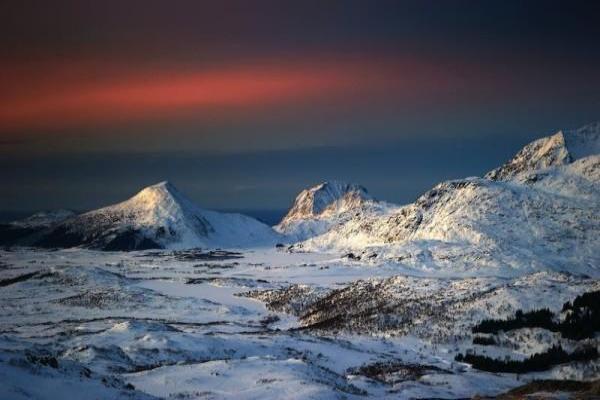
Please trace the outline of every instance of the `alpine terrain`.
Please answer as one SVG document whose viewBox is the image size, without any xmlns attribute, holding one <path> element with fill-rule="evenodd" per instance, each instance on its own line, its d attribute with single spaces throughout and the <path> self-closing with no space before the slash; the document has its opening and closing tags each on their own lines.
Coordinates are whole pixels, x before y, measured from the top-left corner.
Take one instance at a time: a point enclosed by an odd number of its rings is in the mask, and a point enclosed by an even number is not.
<svg viewBox="0 0 600 400">
<path fill-rule="evenodd" d="M 329 181 L 302 191 L 280 223 L 271 228 L 252 218 L 201 209 L 166 181 L 146 188 L 124 202 L 77 215 L 69 211 L 48 212 L 1 226 L 0 236 L 0 399 L 281 399 L 317 399 L 598 398 L 600 388 L 600 122 L 574 130 L 564 130 L 529 143 L 510 160 L 483 176 L 443 181 L 409 204 L 397 205 L 377 200 L 360 185 Z"/>
<path fill-rule="evenodd" d="M 252 218 L 238 214 L 222 213 L 201 209 L 181 193 L 170 182 L 162 182 L 143 189 L 133 197 L 121 203 L 73 216 L 68 215 L 47 224 L 31 226 L 27 221 L 35 220 L 35 216 L 12 224 L 16 226 L 25 226 L 44 229 L 21 239 L 18 243 L 42 247 L 85 247 L 103 250 L 137 250 L 159 248 L 230 247 L 236 247 L 274 244 L 278 236 L 271 228 Z"/>
</svg>

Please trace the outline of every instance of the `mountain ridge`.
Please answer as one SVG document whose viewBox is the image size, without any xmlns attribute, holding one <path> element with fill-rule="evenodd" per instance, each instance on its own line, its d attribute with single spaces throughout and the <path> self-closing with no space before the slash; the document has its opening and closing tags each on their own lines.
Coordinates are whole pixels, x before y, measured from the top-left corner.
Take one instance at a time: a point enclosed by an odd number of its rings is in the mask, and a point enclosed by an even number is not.
<svg viewBox="0 0 600 400">
<path fill-rule="evenodd" d="M 227 247 L 235 247 L 251 245 L 273 245 L 279 236 L 268 226 L 252 218 L 240 214 L 224 213 L 201 209 L 166 180 L 144 188 L 125 201 L 73 216 L 35 233 L 20 241 L 22 244 L 43 247 L 85 247 L 102 250 L 140 250 L 156 248 Z"/>
<path fill-rule="evenodd" d="M 576 129 L 568 130 L 561 130 L 552 135 L 537 139 L 523 147 L 516 155 L 503 165 L 487 173 L 485 177 L 492 180 L 508 180 L 523 172 L 569 164 L 579 159 L 596 154 L 600 154 L 600 122 L 595 122 Z"/>
<path fill-rule="evenodd" d="M 332 251 L 342 253 L 352 253 L 355 258 L 366 258 L 375 262 L 389 260 L 420 268 L 452 268 L 493 267 L 503 274 L 520 269 L 544 268 L 585 272 L 600 265 L 600 258 L 597 251 L 600 246 L 600 223 L 597 217 L 600 213 L 600 154 L 594 154 L 599 123 L 575 131 L 585 133 L 577 137 L 585 151 L 576 153 L 581 158 L 576 158 L 569 154 L 561 132 L 535 141 L 525 146 L 507 164 L 489 173 L 483 178 L 473 177 L 442 182 L 420 196 L 415 202 L 402 206 L 393 206 L 372 214 L 357 213 L 344 222 L 333 226 L 329 231 L 296 244 L 295 248 L 307 251 Z M 585 140 L 592 140 L 591 146 Z"/>
<path fill-rule="evenodd" d="M 167 181 L 146 187 L 126 201 L 74 216 L 64 215 L 64 219 L 38 229 L 32 226 L 19 230 L 14 223 L 10 233 L 0 232 L 0 241 L 4 243 L 48 247 L 86 247 L 104 250 L 139 250 L 149 248 L 238 247 L 271 245 L 281 241 L 293 244 L 294 250 L 353 252 L 373 260 L 391 260 L 411 265 L 466 268 L 473 263 L 481 267 L 517 268 L 527 259 L 532 265 L 543 264 L 554 269 L 565 269 L 570 264 L 583 271 L 588 266 L 600 265 L 600 256 L 596 255 L 600 242 L 600 188 L 600 123 L 593 123 L 574 130 L 560 131 L 527 144 L 506 163 L 481 177 L 472 177 L 441 182 L 409 204 L 397 205 L 377 200 L 361 185 L 334 181 L 324 182 L 301 191 L 282 220 L 272 228 L 252 218 L 238 214 L 221 213 L 200 208 Z"/>
</svg>

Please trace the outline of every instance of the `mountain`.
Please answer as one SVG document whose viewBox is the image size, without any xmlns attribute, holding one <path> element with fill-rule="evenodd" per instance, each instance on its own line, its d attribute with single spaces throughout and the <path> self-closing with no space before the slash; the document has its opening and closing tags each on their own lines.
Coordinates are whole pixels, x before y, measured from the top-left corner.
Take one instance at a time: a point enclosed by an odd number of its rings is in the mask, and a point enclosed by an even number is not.
<svg viewBox="0 0 600 400">
<path fill-rule="evenodd" d="M 520 173 L 524 172 L 538 170 L 568 164 L 578 159 L 584 158 L 591 155 L 600 154 L 600 121 L 575 130 L 560 131 L 553 135 L 539 139 L 527 145 L 512 158 L 512 159 L 502 166 L 489 172 L 485 177 L 494 180 L 508 180 L 512 179 Z"/>
<path fill-rule="evenodd" d="M 365 188 L 359 185 L 335 181 L 329 181 L 301 191 L 296 198 L 292 206 L 279 224 L 273 228 L 293 241 L 304 240 L 325 233 L 333 226 L 349 219 L 355 212 L 369 213 L 384 206 L 383 204 L 374 199 Z"/>
<path fill-rule="evenodd" d="M 104 250 L 137 250 L 155 248 L 230 247 L 273 244 L 277 239 L 277 234 L 269 227 L 252 218 L 239 214 L 220 213 L 199 208 L 167 181 L 143 189 L 137 194 L 124 202 L 88 212 L 65 220 L 29 237 L 25 244 L 43 247 L 74 247 L 79 246 Z"/>
<path fill-rule="evenodd" d="M 50 211 L 42 211 L 34 214 L 26 218 L 14 221 L 4 224 L 0 224 L 0 244 L 7 245 L 17 244 L 29 236 L 40 230 L 48 228 L 75 215 L 74 211 L 66 210 L 54 210 Z"/>
<path fill-rule="evenodd" d="M 448 267 L 469 269 L 494 267 L 508 273 L 515 269 L 535 269 L 539 267 L 583 272 L 600 266 L 600 185 L 599 124 L 593 124 L 577 130 L 561 132 L 528 144 L 503 166 L 489 173 L 483 178 L 468 178 L 443 182 L 419 197 L 414 203 L 403 206 L 389 207 L 381 213 L 355 213 L 352 217 L 319 236 L 311 238 L 296 246 L 308 250 L 353 252 L 355 257 L 367 257 L 375 259 L 390 259 L 421 268 L 435 268 Z"/>
<path fill-rule="evenodd" d="M 32 228 L 49 227 L 76 215 L 76 213 L 70 210 L 62 209 L 57 209 L 59 210 L 41 211 L 36 213 L 26 218 L 10 222 L 9 225 L 18 228 Z"/>
</svg>

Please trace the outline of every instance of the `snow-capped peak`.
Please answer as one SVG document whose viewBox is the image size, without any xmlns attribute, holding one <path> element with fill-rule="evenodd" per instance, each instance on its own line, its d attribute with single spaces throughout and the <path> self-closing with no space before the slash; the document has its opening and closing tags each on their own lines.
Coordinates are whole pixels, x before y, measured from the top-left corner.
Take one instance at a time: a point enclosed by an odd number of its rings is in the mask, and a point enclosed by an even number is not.
<svg viewBox="0 0 600 400">
<path fill-rule="evenodd" d="M 171 238 L 183 243 L 194 243 L 198 237 L 207 237 L 214 229 L 210 222 L 202 215 L 203 211 L 177 189 L 174 185 L 167 181 L 163 181 L 145 188 L 129 199 L 121 203 L 90 212 L 84 215 L 109 215 L 126 223 L 135 230 L 156 230 L 160 236 L 164 236 L 164 241 L 170 241 Z"/>
<path fill-rule="evenodd" d="M 296 246 L 306 251 L 337 251 L 367 257 L 398 260 L 416 267 L 436 267 L 469 268 L 473 264 L 492 266 L 506 272 L 528 268 L 564 269 L 573 272 L 582 272 L 599 265 L 600 227 L 597 216 L 600 211 L 598 183 L 600 178 L 600 155 L 597 148 L 600 124 L 594 124 L 572 131 L 561 131 L 528 144 L 507 164 L 489 173 L 485 178 L 469 178 L 442 182 L 421 196 L 414 203 L 399 207 L 380 207 L 380 212 L 370 213 L 362 212 L 328 227 L 322 234 L 312 236 Z"/>
<path fill-rule="evenodd" d="M 294 203 L 282 221 L 288 221 L 309 218 L 316 218 L 323 215 L 341 212 L 352 209 L 368 200 L 373 200 L 364 187 L 356 184 L 347 183 L 336 181 L 328 181 L 304 190 L 295 199 Z"/>
<path fill-rule="evenodd" d="M 178 189 L 172 184 L 168 181 L 163 181 L 156 184 L 151 185 L 140 190 L 136 196 L 133 197 L 142 196 L 142 197 L 155 195 L 162 196 L 175 196 L 179 195 Z"/>
<path fill-rule="evenodd" d="M 65 247 L 82 246 L 110 250 L 128 250 L 150 248 L 236 247 L 273 244 L 279 236 L 270 227 L 250 217 L 238 214 L 221 213 L 200 208 L 190 200 L 170 183 L 165 181 L 145 188 L 129 199 L 120 203 L 88 212 L 64 222 L 42 236 L 37 244 L 48 247 Z"/>
<path fill-rule="evenodd" d="M 187 213 L 194 212 L 197 207 L 173 185 L 169 181 L 165 181 L 149 186 L 143 189 L 134 196 L 126 201 L 116 205 L 107 207 L 119 210 L 131 215 L 136 215 L 137 223 L 142 224 L 174 222 L 183 219 Z M 207 229 L 211 228 L 207 225 Z"/>
<path fill-rule="evenodd" d="M 324 233 L 332 226 L 346 220 L 354 214 L 375 207 L 379 204 L 367 191 L 362 185 L 335 181 L 327 181 L 302 191 L 296 198 L 291 208 L 279 224 L 274 229 L 288 236 L 294 240 L 304 240 L 310 237 Z"/>
<path fill-rule="evenodd" d="M 135 195 L 126 202 L 128 202 L 140 206 L 144 205 L 148 207 L 163 209 L 163 210 L 171 206 L 186 207 L 197 207 L 190 200 L 177 189 L 174 185 L 167 181 L 162 181 L 162 182 L 149 186 L 141 190 Z"/>
<path fill-rule="evenodd" d="M 511 180 L 520 173 L 534 171 L 567 164 L 579 159 L 592 155 L 600 153 L 600 122 L 596 122 L 577 129 L 560 131 L 552 135 L 538 139 L 526 145 L 510 160 L 502 166 L 487 173 L 485 177 L 494 180 Z"/>
</svg>

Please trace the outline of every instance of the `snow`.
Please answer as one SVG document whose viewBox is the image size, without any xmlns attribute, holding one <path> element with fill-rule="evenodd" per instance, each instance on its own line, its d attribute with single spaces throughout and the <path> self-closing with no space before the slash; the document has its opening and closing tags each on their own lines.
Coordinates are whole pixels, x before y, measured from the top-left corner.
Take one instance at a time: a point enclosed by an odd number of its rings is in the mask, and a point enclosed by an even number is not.
<svg viewBox="0 0 600 400">
<path fill-rule="evenodd" d="M 486 178 L 497 180 L 510 180 L 520 173 L 549 168 L 567 164 L 571 162 L 591 155 L 600 154 L 600 122 L 596 122 L 577 129 L 560 131 L 551 136 L 541 138 L 527 145 L 505 164 L 487 174 Z"/>
<path fill-rule="evenodd" d="M 303 191 L 276 231 L 246 216 L 211 212 L 197 206 L 166 181 L 149 187 L 125 202 L 51 224 L 50 229 L 60 226 L 107 241 L 130 229 L 168 249 L 124 252 L 99 251 L 82 247 L 53 250 L 14 247 L 0 252 L 0 399 L 90 398 L 219 398 L 223 399 L 320 398 L 455 398 L 494 396 L 534 379 L 598 379 L 599 361 L 564 364 L 543 372 L 520 375 L 486 373 L 454 360 L 455 355 L 470 350 L 496 357 L 523 358 L 559 343 L 568 350 L 577 344 L 540 328 L 502 332 L 498 337 L 503 346 L 473 346 L 471 328 L 482 319 L 511 317 L 517 309 L 529 310 L 547 307 L 554 312 L 582 293 L 600 289 L 600 203 L 599 199 L 600 157 L 594 147 L 598 127 L 553 135 L 526 146 L 511 163 L 486 178 L 473 177 L 440 183 L 411 204 L 395 205 L 374 200 L 361 186 L 331 182 Z M 411 377 L 384 382 L 361 375 L 359 368 L 376 363 L 387 363 L 424 368 L 424 375 Z M 208 249 L 218 247 L 237 252 L 208 253 Z M 293 243 L 292 247 L 274 248 L 277 242 Z M 600 336 L 587 341 L 598 348 Z M 201 246 L 203 251 L 176 251 Z"/>
<path fill-rule="evenodd" d="M 370 196 L 365 188 L 359 185 L 333 181 L 322 183 L 310 188 L 306 189 L 299 193 L 290 209 L 279 224 L 273 228 L 287 237 L 288 241 L 295 241 L 304 240 L 327 232 L 331 227 L 348 219 L 356 212 L 371 212 L 384 206 L 384 203 L 380 203 Z"/>
<path fill-rule="evenodd" d="M 385 263 L 375 265 L 342 259 L 326 253 L 288 253 L 270 249 L 246 249 L 242 258 L 204 262 L 175 260 L 169 252 L 101 252 L 78 249 L 34 252 L 24 249 L 0 253 L 5 275 L 14 276 L 37 271 L 49 273 L 3 287 L 0 296 L 0 374 L 12 383 L 3 393 L 27 393 L 20 398 L 45 398 L 46 394 L 26 389 L 30 380 L 43 384 L 49 378 L 54 392 L 68 395 L 89 387 L 91 395 L 106 398 L 156 396 L 176 396 L 228 398 L 278 398 L 284 393 L 301 398 L 364 398 L 363 393 L 376 398 L 421 397 L 466 397 L 478 394 L 494 395 L 519 384 L 514 375 L 497 375 L 478 372 L 453 361 L 454 354 L 470 346 L 468 327 L 484 317 L 508 317 L 517 308 L 529 309 L 544 306 L 556 310 L 576 295 L 599 288 L 598 280 L 552 272 L 539 272 L 512 278 L 487 277 L 465 278 L 459 270 L 451 277 L 438 277 L 435 271 L 426 276 L 410 275 L 411 268 Z M 372 297 L 392 307 L 405 307 L 406 311 L 392 313 L 405 316 L 402 325 L 377 324 L 377 328 L 354 321 L 350 331 L 326 332 L 296 330 L 310 321 L 270 310 L 262 302 L 238 295 L 247 291 L 282 289 L 294 284 L 303 284 L 324 296 L 334 293 L 366 302 Z M 452 372 L 432 372 L 415 381 L 400 382 L 391 386 L 347 373 L 349 369 L 386 359 L 430 365 Z M 59 369 L 14 361 L 43 350 L 57 357 Z M 544 346 L 529 338 L 530 345 L 510 352 L 514 357 Z M 336 300 L 345 315 L 352 316 L 358 309 Z M 581 368 L 571 366 L 565 374 L 589 377 Z M 132 383 L 135 389 L 116 388 L 104 382 Z M 441 307 L 446 310 L 440 314 L 408 312 Z M 373 320 L 394 322 L 385 312 Z M 91 371 L 90 378 L 80 379 L 84 367 Z M 559 373 L 553 370 L 540 377 L 555 376 Z M 317 312 L 335 312 L 335 309 L 319 308 Z M 185 283 L 202 278 L 200 283 Z"/>
<path fill-rule="evenodd" d="M 115 214 L 129 217 L 133 229 L 155 229 L 160 226 L 167 232 L 175 232 L 176 241 L 169 239 L 162 242 L 166 247 L 173 248 L 208 247 L 234 247 L 264 243 L 270 244 L 274 242 L 275 236 L 267 226 L 249 217 L 238 214 L 217 213 L 213 211 L 203 210 L 198 207 L 168 182 L 162 182 L 146 188 L 130 199 L 122 203 L 95 211 L 90 214 Z"/>
<path fill-rule="evenodd" d="M 506 276 L 541 270 L 567 271 L 598 276 L 600 263 L 600 221 L 597 217 L 600 213 L 600 155 L 592 154 L 598 141 L 598 124 L 564 134 L 560 132 L 527 145 L 508 163 L 482 178 L 475 177 L 443 182 L 421 196 L 414 203 L 403 206 L 388 205 L 367 211 L 358 209 L 344 220 L 333 219 L 327 231 L 294 245 L 295 249 L 303 251 L 323 251 L 341 254 L 351 252 L 365 261 L 380 263 L 383 259 L 406 264 L 423 271 L 436 270 L 441 273 L 447 268 L 478 274 L 482 273 Z M 586 153 L 576 149 L 576 154 L 584 157 L 573 160 L 565 143 L 565 136 L 568 142 L 585 143 Z"/>
<path fill-rule="evenodd" d="M 150 248 L 166 248 L 179 249 L 199 247 L 240 247 L 264 245 L 272 246 L 277 242 L 279 235 L 266 225 L 252 218 L 239 214 L 222 213 L 201 209 L 168 182 L 162 182 L 143 189 L 133 197 L 123 202 L 85 213 L 56 226 L 51 230 L 42 234 L 42 243 L 45 236 L 50 238 L 50 248 L 55 244 L 53 237 L 57 235 L 60 239 L 57 247 L 69 247 L 74 244 L 93 248 L 112 249 L 114 243 L 125 249 Z"/>
</svg>

